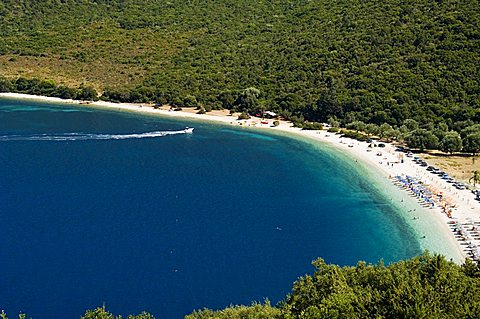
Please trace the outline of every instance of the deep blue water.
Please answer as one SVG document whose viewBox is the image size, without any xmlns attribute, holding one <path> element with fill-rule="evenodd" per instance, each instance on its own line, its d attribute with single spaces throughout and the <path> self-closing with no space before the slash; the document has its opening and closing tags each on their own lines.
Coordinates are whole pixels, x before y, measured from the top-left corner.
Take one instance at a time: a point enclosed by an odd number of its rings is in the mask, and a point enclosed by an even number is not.
<svg viewBox="0 0 480 319">
<path fill-rule="evenodd" d="M 300 140 L 206 123 L 184 122 L 131 114 L 0 99 L 0 288 L 0 307 L 13 316 L 21 310 L 35 319 L 78 318 L 84 311 L 105 304 L 108 310 L 123 315 L 147 310 L 159 318 L 180 318 L 198 308 L 218 308 L 268 298 L 274 302 L 281 300 L 290 290 L 296 277 L 312 272 L 311 261 L 320 256 L 330 263 L 353 266 L 358 260 L 391 262 L 421 253 L 418 241 L 385 195 L 378 192 L 365 174 L 357 170 L 351 161 L 328 149 L 320 149 Z M 179 131 L 188 126 L 196 127 L 194 133 L 151 138 L 74 140 L 73 134 L 138 134 L 155 131 Z"/>
</svg>

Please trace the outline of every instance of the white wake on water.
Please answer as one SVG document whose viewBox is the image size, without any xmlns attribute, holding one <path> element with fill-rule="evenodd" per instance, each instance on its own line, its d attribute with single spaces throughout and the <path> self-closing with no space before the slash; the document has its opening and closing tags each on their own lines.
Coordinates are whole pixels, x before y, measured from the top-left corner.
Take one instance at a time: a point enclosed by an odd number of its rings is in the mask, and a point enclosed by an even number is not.
<svg viewBox="0 0 480 319">
<path fill-rule="evenodd" d="M 193 128 L 186 128 L 185 130 L 173 131 L 158 131 L 142 133 L 128 134 L 103 134 L 81 133 L 68 133 L 46 134 L 20 135 L 8 135 L 0 136 L 0 141 L 74 141 L 97 140 L 118 140 L 131 139 L 154 138 L 162 137 L 170 135 L 189 134 L 193 132 Z"/>
</svg>

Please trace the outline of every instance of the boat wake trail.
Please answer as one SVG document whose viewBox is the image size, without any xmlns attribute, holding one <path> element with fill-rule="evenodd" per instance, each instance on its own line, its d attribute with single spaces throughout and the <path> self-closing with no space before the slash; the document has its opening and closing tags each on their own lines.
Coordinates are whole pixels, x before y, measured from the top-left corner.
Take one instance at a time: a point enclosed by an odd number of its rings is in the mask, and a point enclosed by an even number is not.
<svg viewBox="0 0 480 319">
<path fill-rule="evenodd" d="M 47 134 L 19 135 L 8 135 L 0 136 L 0 141 L 75 141 L 98 140 L 117 140 L 132 139 L 155 138 L 163 137 L 169 135 L 188 134 L 193 132 L 192 128 L 178 131 L 158 131 L 134 134 L 102 134 L 80 133 L 69 133 Z"/>
</svg>

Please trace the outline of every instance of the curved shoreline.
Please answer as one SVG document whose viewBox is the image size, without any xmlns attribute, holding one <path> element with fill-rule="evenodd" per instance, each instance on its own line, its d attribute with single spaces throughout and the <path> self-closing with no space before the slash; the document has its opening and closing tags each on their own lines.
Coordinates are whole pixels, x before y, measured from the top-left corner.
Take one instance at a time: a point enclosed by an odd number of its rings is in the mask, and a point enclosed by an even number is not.
<svg viewBox="0 0 480 319">
<path fill-rule="evenodd" d="M 412 173 L 406 162 L 404 166 L 397 164 L 393 167 L 386 164 L 389 160 L 394 161 L 394 147 L 388 144 L 381 151 L 390 150 L 390 154 L 384 154 L 381 158 L 376 156 L 376 150 L 368 152 L 368 144 L 322 131 L 300 131 L 293 132 L 298 137 L 305 138 L 323 147 L 327 146 L 351 162 L 355 168 L 362 170 L 366 179 L 372 181 L 372 187 L 383 194 L 387 200 L 386 204 L 393 206 L 403 220 L 415 233 L 421 249 L 446 256 L 458 264 L 462 264 L 467 257 L 459 243 L 453 235 L 447 224 L 448 219 L 438 208 L 432 209 L 420 205 L 416 198 L 411 196 L 405 191 L 394 185 L 391 178 L 392 174 L 407 174 Z M 291 132 L 281 132 L 285 135 L 292 137 Z"/>
<path fill-rule="evenodd" d="M 236 116 L 232 116 L 226 111 L 213 111 L 208 114 L 196 114 L 194 110 L 190 109 L 183 111 L 172 111 L 165 108 L 154 108 L 150 106 L 135 104 L 120 104 L 100 101 L 88 103 L 80 101 L 13 93 L 0 93 L 0 97 L 12 99 L 31 100 L 63 104 L 72 104 L 87 108 L 97 108 L 118 111 L 123 111 L 181 119 L 188 119 L 213 122 L 236 126 L 263 129 L 289 136 L 295 136 L 330 145 L 336 150 L 358 162 L 368 171 L 373 171 L 374 175 L 370 179 L 378 181 L 378 189 L 390 194 L 393 200 L 397 201 L 394 205 L 400 209 L 404 208 L 402 216 L 413 229 L 426 235 L 426 240 L 419 241 L 421 248 L 445 255 L 458 263 L 463 263 L 466 255 L 461 244 L 454 236 L 447 223 L 450 219 L 437 208 L 429 209 L 422 206 L 404 190 L 396 189 L 388 177 L 399 175 L 417 176 L 423 180 L 430 182 L 435 188 L 440 189 L 449 197 L 455 200 L 457 205 L 453 214 L 459 221 L 466 222 L 471 219 L 480 219 L 480 206 L 473 199 L 473 195 L 466 191 L 459 195 L 461 191 L 453 192 L 445 186 L 437 176 L 430 176 L 409 158 L 403 158 L 403 163 L 399 163 L 399 158 L 394 146 L 386 143 L 386 148 L 369 150 L 368 144 L 322 131 L 306 131 L 292 127 L 291 123 L 284 121 L 279 121 L 280 125 L 273 127 L 270 119 L 267 124 L 262 124 L 261 119 L 255 118 L 240 121 L 236 120 Z M 420 219 L 412 221 L 407 212 L 418 211 Z M 471 195 L 472 199 L 466 199 L 467 195 Z M 381 156 L 376 155 L 381 149 Z"/>
</svg>

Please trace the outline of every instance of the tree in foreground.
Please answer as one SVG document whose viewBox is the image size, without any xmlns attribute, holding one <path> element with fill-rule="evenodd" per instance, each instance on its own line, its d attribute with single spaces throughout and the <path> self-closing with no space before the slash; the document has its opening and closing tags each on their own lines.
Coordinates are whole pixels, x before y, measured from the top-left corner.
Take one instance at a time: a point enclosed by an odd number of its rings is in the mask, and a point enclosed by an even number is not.
<svg viewBox="0 0 480 319">
<path fill-rule="evenodd" d="M 268 300 L 263 303 L 254 303 L 250 306 L 232 306 L 217 311 L 206 309 L 195 311 L 184 319 L 302 319 L 329 318 L 334 319 L 347 318 L 352 319 L 359 318 L 436 318 L 454 319 L 461 318 L 480 318 L 480 268 L 468 259 L 461 267 L 439 255 L 431 255 L 427 252 L 421 256 L 391 264 L 386 266 L 383 262 L 375 265 L 360 262 L 355 266 L 342 267 L 325 263 L 324 259 L 318 259 L 312 263 L 316 268 L 313 274 L 301 277 L 294 283 L 292 292 L 276 306 L 272 306 Z M 86 312 L 80 319 L 123 319 L 106 310 L 104 306 Z M 136 315 L 128 315 L 126 319 L 155 319 L 152 315 L 146 312 Z M 9 319 L 3 310 L 0 314 L 0 319 Z M 26 319 L 25 314 L 20 314 L 18 319 Z"/>
<path fill-rule="evenodd" d="M 459 266 L 441 256 L 432 256 L 426 253 L 424 255 L 386 266 L 382 263 L 375 265 L 368 265 L 362 262 L 358 263 L 356 267 L 341 267 L 334 265 L 327 265 L 321 258 L 313 263 L 317 269 L 313 275 L 300 278 L 294 285 L 293 291 L 282 305 L 282 318 L 444 318 L 480 318 L 480 280 L 477 266 L 468 261 L 463 266 Z"/>
<path fill-rule="evenodd" d="M 443 152 L 447 152 L 451 154 L 453 154 L 453 152 L 459 152 L 462 148 L 462 141 L 460 136 L 457 132 L 453 131 L 446 133 L 442 140 L 441 141 L 440 145 L 441 149 Z"/>
<path fill-rule="evenodd" d="M 98 100 L 98 96 L 96 90 L 93 88 L 89 86 L 82 86 L 79 88 L 79 92 L 76 98 L 81 100 L 92 101 L 96 101 Z"/>
<path fill-rule="evenodd" d="M 8 317 L 4 310 L 3 309 L 0 313 L 0 318 L 3 319 L 8 319 Z M 26 315 L 22 313 L 21 312 L 18 316 L 18 319 L 25 319 L 26 317 Z"/>
<path fill-rule="evenodd" d="M 365 131 L 366 125 L 364 122 L 360 121 L 354 121 L 346 125 L 347 130 L 348 129 L 352 129 L 356 131 L 357 132 L 361 131 Z"/>
<path fill-rule="evenodd" d="M 321 259 L 314 261 L 315 273 L 300 278 L 295 282 L 292 291 L 283 302 L 273 308 L 268 304 L 263 305 L 255 304 L 251 307 L 233 306 L 220 311 L 204 310 L 195 312 L 185 319 L 202 319 L 213 318 L 217 319 L 268 318 L 288 319 L 333 318 L 475 318 L 480 318 L 480 272 L 478 266 L 468 260 L 461 266 L 446 260 L 443 256 L 425 254 L 421 256 L 391 264 L 387 266 L 381 262 L 375 266 L 361 261 L 355 266 L 342 267 L 327 264 Z"/>
<path fill-rule="evenodd" d="M 390 141 L 395 135 L 395 131 L 392 126 L 386 123 L 385 123 L 379 126 L 379 136 L 381 139 L 384 138 L 388 141 Z"/>
<path fill-rule="evenodd" d="M 375 135 L 379 134 L 380 130 L 378 126 L 378 125 L 372 123 L 365 125 L 365 131 L 369 136 L 374 135 Z"/>
<path fill-rule="evenodd" d="M 438 144 L 438 139 L 432 132 L 425 129 L 418 129 L 411 132 L 411 134 L 406 137 L 405 141 L 410 148 L 418 149 L 422 151 L 426 149 L 435 149 Z"/>
<path fill-rule="evenodd" d="M 463 139 L 464 139 L 469 135 L 473 134 L 480 133 L 480 124 L 473 124 L 475 125 L 470 125 L 462 129 L 460 133 Z"/>
<path fill-rule="evenodd" d="M 472 180 L 475 188 L 476 184 L 480 182 L 480 171 L 477 170 L 473 172 L 473 176 L 469 179 L 469 182 L 472 182 Z"/>
<path fill-rule="evenodd" d="M 207 309 L 196 311 L 189 315 L 185 316 L 185 319 L 243 319 L 262 319 L 279 318 L 281 311 L 280 309 L 271 306 L 269 301 L 267 299 L 264 304 L 254 303 L 250 306 L 232 306 L 222 310 L 214 311 Z"/>
<path fill-rule="evenodd" d="M 238 116 L 238 120 L 247 120 L 251 118 L 247 113 L 243 112 Z"/>
<path fill-rule="evenodd" d="M 480 131 L 476 133 L 470 134 L 465 137 L 464 142 L 464 150 L 469 153 L 470 153 L 474 156 L 480 152 Z"/>
<path fill-rule="evenodd" d="M 237 104 L 239 109 L 242 110 L 246 111 L 255 109 L 258 105 L 258 99 L 260 96 L 260 90 L 254 87 L 249 87 L 242 91 L 237 100 L 236 103 Z"/>
<path fill-rule="evenodd" d="M 99 307 L 93 310 L 87 310 L 84 316 L 81 317 L 81 319 L 122 319 L 122 316 L 118 315 L 117 317 L 105 309 L 105 304 L 103 307 Z M 154 319 L 156 318 L 152 315 L 144 311 L 138 315 L 128 315 L 127 319 Z"/>
</svg>

